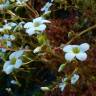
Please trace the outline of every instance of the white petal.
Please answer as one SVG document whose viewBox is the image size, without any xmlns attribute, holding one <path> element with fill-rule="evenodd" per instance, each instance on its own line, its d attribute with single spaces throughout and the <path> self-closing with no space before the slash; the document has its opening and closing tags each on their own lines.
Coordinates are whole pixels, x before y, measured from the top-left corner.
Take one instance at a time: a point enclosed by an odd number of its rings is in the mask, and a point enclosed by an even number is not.
<svg viewBox="0 0 96 96">
<path fill-rule="evenodd" d="M 63 92 L 66 86 L 66 83 L 61 83 L 60 82 L 59 87 L 61 90 Z"/>
<path fill-rule="evenodd" d="M 27 32 L 29 36 L 30 36 L 36 33 L 34 28 L 28 28 L 30 29 L 26 29 L 26 34 Z"/>
<path fill-rule="evenodd" d="M 15 40 L 15 36 L 14 35 L 10 35 L 10 39 L 13 40 Z"/>
<path fill-rule="evenodd" d="M 68 45 L 64 47 L 63 50 L 65 52 L 71 52 L 72 50 L 72 45 Z"/>
<path fill-rule="evenodd" d="M 74 59 L 75 55 L 76 54 L 70 53 L 66 53 L 65 55 L 65 59 L 68 61 L 72 61 Z"/>
<path fill-rule="evenodd" d="M 4 1 L 4 3 L 1 3 L 0 6 L 0 10 L 1 10 L 8 7 L 10 3 L 9 0 L 5 0 L 7 1 Z"/>
<path fill-rule="evenodd" d="M 13 70 L 14 69 L 13 65 L 9 65 L 6 69 L 6 70 L 3 71 L 7 74 L 10 74 Z"/>
<path fill-rule="evenodd" d="M 71 78 L 71 84 L 75 84 L 78 80 L 79 79 L 79 75 L 78 74 L 74 74 Z"/>
<path fill-rule="evenodd" d="M 62 82 L 66 82 L 68 79 L 66 76 L 63 80 L 62 78 Z"/>
<path fill-rule="evenodd" d="M 24 51 L 25 50 L 18 50 L 20 51 L 13 52 L 9 57 L 9 59 L 11 59 L 15 57 L 15 58 L 19 58 L 21 55 L 22 57 L 22 55 Z"/>
<path fill-rule="evenodd" d="M 42 23 L 52 23 L 48 20 L 42 20 Z M 48 11 L 47 10 L 47 12 L 48 12 Z"/>
<path fill-rule="evenodd" d="M 80 45 L 81 52 L 82 50 L 83 52 L 88 50 L 90 46 L 88 43 L 84 43 Z"/>
<path fill-rule="evenodd" d="M 8 24 L 8 25 L 13 27 L 17 25 L 16 23 L 11 22 L 9 23 Z"/>
<path fill-rule="evenodd" d="M 18 59 L 16 61 L 16 65 L 15 63 L 14 68 L 20 68 L 22 64 L 22 60 Z"/>
<path fill-rule="evenodd" d="M 12 45 L 11 41 L 8 41 L 6 42 L 8 47 L 11 47 Z"/>
<path fill-rule="evenodd" d="M 52 4 L 52 3 L 47 2 L 43 8 L 41 8 L 41 11 L 45 11 L 46 13 L 48 11 Z"/>
<path fill-rule="evenodd" d="M 5 48 L 1 48 L 2 52 L 6 52 L 6 49 Z"/>
<path fill-rule="evenodd" d="M 72 45 L 72 48 L 80 48 L 80 46 L 78 45 Z"/>
<path fill-rule="evenodd" d="M 44 31 L 46 29 L 46 25 L 44 24 L 42 24 L 34 29 L 37 31 Z"/>
<path fill-rule="evenodd" d="M 0 32 L 1 32 L 5 29 L 2 28 L 0 28 Z"/>
<path fill-rule="evenodd" d="M 24 27 L 25 28 L 30 28 L 34 25 L 33 24 L 32 22 L 29 22 L 25 24 Z"/>
<path fill-rule="evenodd" d="M 45 11 L 45 7 L 44 7 L 40 9 L 42 10 L 40 11 Z"/>
<path fill-rule="evenodd" d="M 5 70 L 3 70 L 6 74 L 10 74 L 13 70 L 14 69 L 13 65 L 9 65 Z"/>
<path fill-rule="evenodd" d="M 7 24 L 3 26 L 3 29 L 6 30 L 11 30 L 12 27 Z"/>
<path fill-rule="evenodd" d="M 10 61 L 9 61 L 5 62 L 5 63 L 3 67 L 3 71 L 7 74 L 9 74 L 13 71 L 14 67 L 14 66 L 10 64 Z"/>
<path fill-rule="evenodd" d="M 5 39 L 9 39 L 9 35 L 8 34 L 4 34 L 2 38 Z"/>
<path fill-rule="evenodd" d="M 38 23 L 42 23 L 43 18 L 42 17 L 38 17 L 38 18 L 33 19 L 33 23 L 40 22 Z"/>
<path fill-rule="evenodd" d="M 33 23 L 37 23 L 41 24 L 46 23 L 50 23 L 50 21 L 49 20 L 45 20 L 43 17 L 39 17 L 35 19 L 33 19 Z"/>
<path fill-rule="evenodd" d="M 3 69 L 4 70 L 10 65 L 10 61 L 6 61 L 4 64 Z"/>
<path fill-rule="evenodd" d="M 20 51 L 16 51 L 15 58 L 17 58 L 21 56 L 22 56 L 22 55 L 24 52 L 24 50 L 18 50 Z"/>
<path fill-rule="evenodd" d="M 78 53 L 80 54 L 76 54 L 76 58 L 81 61 L 85 61 L 87 58 L 87 54 L 85 53 Z"/>
</svg>

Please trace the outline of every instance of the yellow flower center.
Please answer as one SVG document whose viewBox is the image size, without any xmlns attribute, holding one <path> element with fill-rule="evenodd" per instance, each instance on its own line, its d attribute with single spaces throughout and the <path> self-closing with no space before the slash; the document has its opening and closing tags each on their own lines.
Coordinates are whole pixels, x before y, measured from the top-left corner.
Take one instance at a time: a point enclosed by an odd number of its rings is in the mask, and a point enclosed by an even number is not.
<svg viewBox="0 0 96 96">
<path fill-rule="evenodd" d="M 74 47 L 73 49 L 72 47 L 72 52 L 76 54 L 78 54 L 80 52 L 80 48 L 76 47 Z"/>
<path fill-rule="evenodd" d="M 36 27 L 37 27 L 41 24 L 39 22 L 35 22 L 34 25 Z"/>
<path fill-rule="evenodd" d="M 11 60 L 11 64 L 13 64 L 13 66 L 16 62 L 16 58 L 12 58 Z"/>
</svg>

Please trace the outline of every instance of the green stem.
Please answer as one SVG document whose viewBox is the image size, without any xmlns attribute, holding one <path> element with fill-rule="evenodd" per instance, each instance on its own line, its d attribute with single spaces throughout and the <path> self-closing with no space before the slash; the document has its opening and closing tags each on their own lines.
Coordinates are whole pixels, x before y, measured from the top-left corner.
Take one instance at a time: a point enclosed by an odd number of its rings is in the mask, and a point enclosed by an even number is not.
<svg viewBox="0 0 96 96">
<path fill-rule="evenodd" d="M 34 61 L 32 60 L 30 61 L 22 64 L 25 65 L 26 65 Z"/>
<path fill-rule="evenodd" d="M 79 37 L 85 33 L 86 33 L 91 30 L 95 28 L 96 28 L 96 24 L 88 28 L 83 31 L 82 31 L 74 37 L 68 42 L 66 43 L 67 45 L 74 41 L 75 39 Z"/>
<path fill-rule="evenodd" d="M 12 74 L 18 85 L 20 88 L 21 85 L 14 73 Z"/>
<path fill-rule="evenodd" d="M 25 55 L 22 56 L 31 61 L 32 59 L 28 57 Z"/>
<path fill-rule="evenodd" d="M 33 14 L 34 12 L 35 17 L 39 17 L 39 16 L 38 12 L 32 7 L 31 9 L 30 6 L 27 4 L 24 5 L 27 7 Z"/>
</svg>

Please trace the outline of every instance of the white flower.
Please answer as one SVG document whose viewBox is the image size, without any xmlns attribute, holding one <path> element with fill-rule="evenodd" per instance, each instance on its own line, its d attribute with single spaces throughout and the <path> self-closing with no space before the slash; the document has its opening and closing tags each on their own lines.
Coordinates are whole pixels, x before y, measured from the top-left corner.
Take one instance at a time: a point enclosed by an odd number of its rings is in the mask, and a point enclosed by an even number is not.
<svg viewBox="0 0 96 96">
<path fill-rule="evenodd" d="M 9 34 L 4 34 L 2 37 L 2 39 L 9 39 Z"/>
<path fill-rule="evenodd" d="M 63 80 L 62 78 L 62 82 L 59 84 L 59 88 L 62 90 L 60 91 L 64 91 L 65 86 L 66 88 L 68 78 L 64 78 Z"/>
<path fill-rule="evenodd" d="M 43 32 L 46 28 L 46 25 L 43 23 L 50 23 L 50 21 L 46 20 L 42 17 L 37 17 L 39 18 L 33 19 L 33 22 L 29 22 L 24 25 L 24 28 L 26 28 L 26 33 L 30 34 L 29 35 L 29 36 L 39 32 L 39 31 Z"/>
<path fill-rule="evenodd" d="M 1 32 L 5 30 L 10 30 L 18 24 L 12 22 L 5 24 L 1 29 L 0 27 L 0 32 Z"/>
<path fill-rule="evenodd" d="M 14 27 L 18 24 L 11 22 L 6 24 L 3 26 L 3 29 L 5 29 L 8 30 L 6 29 L 11 30 L 13 26 Z"/>
<path fill-rule="evenodd" d="M 6 41 L 6 43 L 7 47 L 11 47 L 12 45 L 11 41 Z"/>
<path fill-rule="evenodd" d="M 4 48 L 0 48 L 0 52 L 1 50 L 4 54 L 6 51 L 6 49 Z"/>
<path fill-rule="evenodd" d="M 4 1 L 1 0 L 0 3 L 0 10 L 6 9 L 9 5 L 9 3 L 10 5 L 9 0 L 2 0 Z"/>
<path fill-rule="evenodd" d="M 78 74 L 74 74 L 71 78 L 71 84 L 75 84 L 78 80 L 79 79 L 79 75 Z"/>
<path fill-rule="evenodd" d="M 4 34 L 0 39 L 3 40 L 1 39 L 6 40 L 15 40 L 15 36 L 14 35 Z"/>
<path fill-rule="evenodd" d="M 15 36 L 14 35 L 4 34 L 4 35 L 0 37 L 0 40 L 5 41 L 3 42 L 4 46 L 11 47 L 12 46 L 12 42 L 11 41 L 15 39 Z"/>
<path fill-rule="evenodd" d="M 52 3 L 47 2 L 43 8 L 41 8 L 41 12 L 42 11 L 46 12 L 44 13 L 48 12 L 49 9 L 52 5 Z"/>
<path fill-rule="evenodd" d="M 67 61 L 71 61 L 76 57 L 78 60 L 83 61 L 87 59 L 87 54 L 85 53 L 89 48 L 90 47 L 88 43 L 84 43 L 80 45 L 68 45 L 63 48 L 63 51 L 66 52 L 65 57 L 65 58 Z"/>
<path fill-rule="evenodd" d="M 13 90 L 10 88 L 6 88 L 4 89 L 8 92 L 11 92 Z"/>
<path fill-rule="evenodd" d="M 23 52 L 23 50 L 18 50 L 20 51 L 13 52 L 9 57 L 9 61 L 6 61 L 3 67 L 3 71 L 7 74 L 9 74 L 15 69 L 19 69 L 17 68 L 21 67 L 22 63 L 23 64 L 21 59 L 19 58 L 22 56 Z"/>
<path fill-rule="evenodd" d="M 25 29 L 26 27 L 26 34 L 27 32 L 29 36 L 35 34 L 35 27 L 34 27 L 32 22 L 29 22 L 25 24 L 24 27 Z"/>
</svg>

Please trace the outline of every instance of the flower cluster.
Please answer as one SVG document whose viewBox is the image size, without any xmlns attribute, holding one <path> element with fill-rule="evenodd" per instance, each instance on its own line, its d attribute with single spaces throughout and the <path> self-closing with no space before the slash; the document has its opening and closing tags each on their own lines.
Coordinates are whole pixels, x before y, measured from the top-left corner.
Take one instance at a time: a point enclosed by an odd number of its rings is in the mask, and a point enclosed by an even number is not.
<svg viewBox="0 0 96 96">
<path fill-rule="evenodd" d="M 23 91 L 22 90 L 23 95 L 19 94 L 21 96 L 25 96 L 29 95 L 35 96 L 39 95 L 42 96 L 43 91 L 52 93 L 57 87 L 60 92 L 61 93 L 66 92 L 67 86 L 71 86 L 74 89 L 70 90 L 72 91 L 76 90 L 75 85 L 83 85 L 82 80 L 87 80 L 83 77 L 86 77 L 87 72 L 89 72 L 88 74 L 94 74 L 94 76 L 89 76 L 87 77 L 91 79 L 87 81 L 89 85 L 91 80 L 92 80 L 96 81 L 95 79 L 95 75 L 96 75 L 94 70 L 90 71 L 91 72 L 88 71 L 92 68 L 91 64 L 87 66 L 86 68 L 87 64 L 80 64 L 83 63 L 88 63 L 89 58 L 94 55 L 93 54 L 92 52 L 91 56 L 89 52 L 87 55 L 87 52 L 90 48 L 91 42 L 91 38 L 92 40 L 92 47 L 96 42 L 90 37 L 89 41 L 86 40 L 87 35 L 93 34 L 95 34 L 90 32 L 90 34 L 84 34 L 96 27 L 96 25 L 84 31 L 78 32 L 81 30 L 83 30 L 83 26 L 85 28 L 90 26 L 90 25 L 94 24 L 92 19 L 89 20 L 92 22 L 92 24 L 87 24 L 85 27 L 85 24 L 88 20 L 89 16 L 86 20 L 85 16 L 86 17 L 82 10 L 79 11 L 82 12 L 83 16 L 79 17 L 79 12 L 77 12 L 77 4 L 75 7 L 73 1 L 65 0 L 45 0 L 43 3 L 42 0 L 0 0 L 0 67 L 1 73 L 5 76 L 1 76 L 10 79 L 10 83 L 9 80 L 4 87 L 8 92 L 15 91 L 11 93 L 13 94 L 12 95 L 18 95 L 18 94 L 14 94 L 18 91 L 11 90 L 11 85 L 10 87 L 9 82 L 12 86 L 16 86 L 16 89 L 19 88 L 18 89 L 25 87 Z M 35 92 L 33 92 L 33 86 L 36 91 L 40 90 L 41 94 Z M 28 85 L 31 89 L 31 84 L 32 86 L 32 94 L 28 89 Z M 81 41 L 77 40 L 75 43 L 75 39 L 79 39 L 77 38 L 80 37 Z M 82 24 L 83 18 L 84 16 L 85 20 Z M 4 81 L 1 77 L 0 81 Z M 27 89 L 29 93 L 26 95 L 27 91 L 26 92 Z M 65 95 L 64 93 L 64 96 L 69 96 L 69 94 Z M 85 36 L 81 38 L 80 36 L 83 35 Z M 89 42 L 87 43 L 82 43 L 82 41 L 85 42 Z M 90 62 L 93 62 L 93 57 Z M 67 2 L 72 2 L 72 4 L 71 4 Z M 41 7 L 39 9 L 39 3 Z M 0 84 L 1 87 L 0 90 L 3 88 Z M 57 94 L 55 95 L 51 95 L 54 96 L 59 95 Z M 41 5 L 45 4 L 43 7 Z M 9 88 L 5 88 L 6 86 Z M 50 95 L 48 94 L 48 96 L 52 96 Z M 85 61 L 86 59 L 86 62 L 82 62 Z M 86 73 L 87 68 L 88 70 Z M 95 19 L 95 14 L 94 17 Z M 95 55 L 94 58 L 96 57 Z M 83 71 L 81 70 L 84 69 Z"/>
<path fill-rule="evenodd" d="M 0 37 L 2 48 L 0 48 L 2 51 L 2 52 L 6 52 L 6 48 L 11 47 L 12 47 L 12 42 L 11 41 L 15 40 L 15 36 L 14 35 L 4 34 L 5 35 L 1 35 Z"/>
<path fill-rule="evenodd" d="M 23 6 L 25 6 L 23 5 L 27 3 L 26 2 L 30 1 L 28 0 L 1 0 L 0 3 L 0 10 L 6 9 L 11 6 L 12 3 L 15 3 L 18 7 L 18 5 Z"/>
<path fill-rule="evenodd" d="M 64 90 L 68 82 L 68 78 L 67 77 L 63 79 L 62 78 L 62 82 L 59 84 L 59 88 L 62 90 L 60 91 L 64 91 Z M 72 85 L 76 84 L 77 80 L 78 82 L 79 76 L 78 74 L 73 74 L 73 76 L 71 78 L 71 84 L 74 84 Z"/>
</svg>

